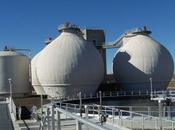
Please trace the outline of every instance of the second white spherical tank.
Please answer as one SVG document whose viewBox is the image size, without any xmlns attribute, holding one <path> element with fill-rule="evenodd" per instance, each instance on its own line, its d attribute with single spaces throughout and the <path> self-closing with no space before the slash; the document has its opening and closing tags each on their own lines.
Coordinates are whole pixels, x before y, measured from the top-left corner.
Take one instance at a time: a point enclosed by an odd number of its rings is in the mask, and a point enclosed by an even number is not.
<svg viewBox="0 0 175 130">
<path fill-rule="evenodd" d="M 128 38 L 124 38 L 123 41 L 124 42 L 122 47 L 118 50 L 113 61 L 113 72 L 118 84 L 119 84 L 121 89 L 124 90 L 139 90 L 143 91 L 150 90 L 151 88 L 151 77 L 152 79 L 152 89 L 155 90 L 162 90 L 166 89 L 167 86 L 173 75 L 174 69 L 174 65 L 172 57 L 168 50 L 159 43 L 149 36 L 147 35 L 137 35 Z"/>
<path fill-rule="evenodd" d="M 36 67 L 36 71 L 38 80 L 44 89 L 44 90 L 48 96 L 61 98 L 67 96 L 77 95 L 77 93 L 81 91 L 83 93 L 90 95 L 90 93 L 94 94 L 96 90 L 103 79 L 104 77 L 104 64 L 102 58 L 92 43 L 90 43 L 86 42 L 80 34 L 78 36 L 76 33 L 70 32 L 62 32 L 59 37 L 58 37 L 54 40 L 48 45 L 44 48 L 38 57 Z"/>
</svg>

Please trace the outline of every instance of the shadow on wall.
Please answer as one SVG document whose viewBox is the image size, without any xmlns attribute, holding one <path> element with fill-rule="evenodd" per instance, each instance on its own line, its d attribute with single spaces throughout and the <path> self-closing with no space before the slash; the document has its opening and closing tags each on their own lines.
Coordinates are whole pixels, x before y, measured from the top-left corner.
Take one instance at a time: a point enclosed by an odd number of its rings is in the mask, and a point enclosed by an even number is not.
<svg viewBox="0 0 175 130">
<path fill-rule="evenodd" d="M 150 75 L 146 74 L 142 71 L 140 70 L 129 62 L 130 58 L 131 60 L 131 55 L 126 52 L 119 52 L 114 59 L 115 65 L 113 66 L 114 74 L 116 80 L 120 87 L 120 90 L 125 90 L 123 91 L 130 90 L 139 90 L 143 91 L 148 90 L 150 91 L 151 90 L 150 83 Z M 153 90 L 161 90 L 166 88 L 161 86 L 166 86 L 163 84 L 161 84 L 155 81 L 154 82 L 154 77 L 152 77 L 153 79 Z M 138 62 L 140 62 L 139 59 Z M 142 64 L 141 62 L 140 64 Z"/>
</svg>

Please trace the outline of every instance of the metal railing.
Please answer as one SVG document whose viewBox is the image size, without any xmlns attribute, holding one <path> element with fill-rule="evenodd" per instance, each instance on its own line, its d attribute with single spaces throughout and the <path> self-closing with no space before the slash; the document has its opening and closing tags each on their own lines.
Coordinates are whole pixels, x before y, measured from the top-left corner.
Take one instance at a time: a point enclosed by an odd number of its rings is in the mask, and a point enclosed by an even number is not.
<svg viewBox="0 0 175 130">
<path fill-rule="evenodd" d="M 85 119 L 77 115 L 63 109 L 58 107 L 55 108 L 55 105 L 52 105 L 47 107 L 45 112 L 46 114 L 43 118 L 40 124 L 40 128 L 38 129 L 43 130 L 55 130 L 57 127 L 57 130 L 61 130 L 61 124 L 60 113 L 66 114 L 66 115 L 70 117 L 76 121 L 76 130 L 82 130 L 82 125 L 84 124 L 87 126 L 85 127 L 94 128 L 98 130 L 112 130 L 104 126 L 102 126 L 87 119 Z"/>
<path fill-rule="evenodd" d="M 102 92 L 102 98 L 114 97 L 118 97 L 133 96 L 150 96 L 152 93 L 154 97 L 155 97 L 162 94 L 163 95 L 164 93 L 164 95 L 166 94 L 168 96 L 175 96 L 175 90 L 166 90 L 158 91 L 154 91 L 151 93 L 148 89 L 147 91 L 143 91 L 137 90 L 139 91 L 110 91 Z M 89 95 L 85 94 L 82 93 L 81 98 L 84 99 L 90 99 L 99 98 L 100 96 L 98 92 L 94 95 L 91 93 Z M 62 99 L 64 101 L 79 100 L 79 98 L 80 98 L 78 94 L 76 95 L 63 97 L 59 97 L 59 99 Z"/>
<path fill-rule="evenodd" d="M 93 117 L 94 118 L 97 120 L 99 120 L 102 114 L 104 115 L 108 115 L 107 122 L 109 124 L 112 126 L 119 125 L 117 126 L 122 126 L 133 129 L 135 128 L 144 130 L 145 129 L 158 129 L 167 128 L 173 130 L 175 129 L 175 121 L 163 118 L 152 116 L 145 114 L 137 113 L 133 111 L 123 110 L 118 107 L 110 106 L 91 105 L 86 105 L 86 108 L 84 105 L 84 112 L 83 110 L 84 116 L 85 116 L 89 118 Z M 78 104 L 61 103 L 56 107 L 61 108 L 72 113 L 78 113 L 80 112 L 80 108 Z"/>
<path fill-rule="evenodd" d="M 8 106 L 12 120 L 15 121 L 16 119 L 16 106 L 13 100 L 14 99 L 6 98 L 6 102 L 8 103 Z"/>
</svg>

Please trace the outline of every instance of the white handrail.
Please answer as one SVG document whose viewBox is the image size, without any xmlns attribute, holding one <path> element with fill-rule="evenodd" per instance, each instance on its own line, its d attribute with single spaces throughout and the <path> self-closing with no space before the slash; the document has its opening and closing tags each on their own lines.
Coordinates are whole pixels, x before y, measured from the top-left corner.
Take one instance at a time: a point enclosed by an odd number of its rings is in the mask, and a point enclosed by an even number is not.
<svg viewBox="0 0 175 130">
<path fill-rule="evenodd" d="M 118 108 L 107 106 L 102 106 L 101 111 L 102 113 L 99 114 L 102 114 L 103 113 L 111 116 L 114 118 L 120 117 L 120 121 L 124 120 L 124 118 L 129 117 L 133 120 L 134 117 L 141 117 L 142 122 L 142 126 L 143 128 L 145 124 L 144 120 L 149 119 L 155 120 L 155 124 L 157 124 L 154 126 L 158 127 L 158 126 L 160 127 L 159 117 L 152 116 L 144 114 L 133 112 L 135 111 L 131 111 L 123 110 Z M 66 111 L 75 112 L 75 113 L 79 112 L 79 104 L 77 104 L 63 103 L 57 106 L 58 107 L 59 107 L 66 110 Z M 92 105 L 87 105 L 85 106 L 89 108 L 89 112 L 93 113 L 94 116 L 94 111 L 98 116 L 99 110 L 99 105 L 94 104 Z M 166 119 L 162 119 L 163 122 L 168 122 L 172 124 L 172 130 L 174 127 L 175 121 L 170 120 Z M 119 124 L 122 125 L 122 124 L 123 123 Z M 106 109 L 107 107 L 107 111 Z M 132 123 L 134 123 L 133 121 Z"/>
</svg>

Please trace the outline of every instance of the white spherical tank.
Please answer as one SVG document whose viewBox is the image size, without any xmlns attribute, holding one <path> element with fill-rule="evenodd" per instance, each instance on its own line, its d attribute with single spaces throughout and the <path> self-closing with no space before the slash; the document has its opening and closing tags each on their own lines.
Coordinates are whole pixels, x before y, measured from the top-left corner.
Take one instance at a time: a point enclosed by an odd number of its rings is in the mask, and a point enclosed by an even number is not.
<svg viewBox="0 0 175 130">
<path fill-rule="evenodd" d="M 29 83 L 29 67 L 30 61 L 28 57 L 24 55 L 14 51 L 9 51 L 5 50 L 7 51 L 0 51 L 0 94 L 4 95 L 8 95 L 10 92 L 10 80 L 8 79 L 11 79 L 12 89 L 13 96 L 23 96 L 26 94 L 27 94 L 31 93 L 31 89 Z"/>
<path fill-rule="evenodd" d="M 83 39 L 82 35 L 79 30 L 71 28 L 70 27 L 70 31 L 68 27 L 68 31 L 67 29 L 62 31 L 61 35 L 54 40 L 48 45 L 44 48 L 38 57 L 38 60 L 36 66 L 36 71 L 38 79 L 38 80 L 43 87 L 46 94 L 52 97 L 56 97 L 61 98 L 65 96 L 70 96 L 77 95 L 78 91 L 84 93 L 88 95 L 95 93 L 96 90 L 103 79 L 104 77 L 104 64 L 102 58 L 96 49 L 93 45 L 93 44 L 87 42 Z"/>
<path fill-rule="evenodd" d="M 143 91 L 147 90 L 150 91 L 151 89 L 151 82 L 152 84 L 152 89 L 155 90 L 162 90 L 166 89 L 167 86 L 173 75 L 174 69 L 174 65 L 172 57 L 168 50 L 159 43 L 149 36 L 145 34 L 139 34 L 129 37 L 124 37 L 123 40 L 123 45 L 117 52 L 113 61 L 113 71 L 115 78 L 120 86 L 122 90 L 139 90 Z"/>
<path fill-rule="evenodd" d="M 32 71 L 31 75 L 32 81 L 32 85 L 36 93 L 36 94 L 41 95 L 45 95 L 44 89 L 43 88 L 38 80 L 36 70 L 36 66 L 38 59 L 38 57 L 40 53 L 39 53 L 32 59 L 31 64 L 31 73 Z"/>
</svg>

